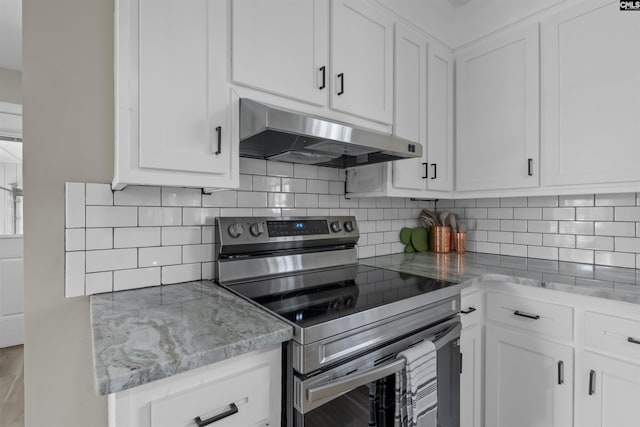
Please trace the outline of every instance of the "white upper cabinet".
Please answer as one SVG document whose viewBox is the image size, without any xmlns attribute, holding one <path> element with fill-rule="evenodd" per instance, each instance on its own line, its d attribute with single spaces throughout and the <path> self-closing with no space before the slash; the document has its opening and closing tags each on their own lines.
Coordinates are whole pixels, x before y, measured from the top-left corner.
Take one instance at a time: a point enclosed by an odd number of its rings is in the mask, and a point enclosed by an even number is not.
<svg viewBox="0 0 640 427">
<path fill-rule="evenodd" d="M 640 157 L 640 85 L 637 80 L 640 75 L 640 57 L 636 43 L 640 38 L 640 13 L 620 10 L 618 1 L 595 0 L 582 2 L 544 21 L 542 27 L 542 45 L 543 57 L 542 70 L 543 88 L 542 97 L 543 125 L 544 182 L 548 185 L 615 183 L 640 180 L 638 161 Z"/>
<path fill-rule="evenodd" d="M 114 189 L 121 189 L 128 184 L 200 187 L 238 187 L 238 148 L 237 119 L 230 111 L 237 111 L 237 103 L 227 84 L 227 3 L 223 1 L 197 0 L 186 2 L 148 0 L 116 1 L 116 143 Z"/>
<path fill-rule="evenodd" d="M 467 49 L 457 56 L 457 108 L 456 189 L 461 191 L 472 190 L 490 190 L 535 187 L 539 185 L 538 163 L 539 141 L 539 50 L 538 24 L 535 24 L 506 34 L 487 42 L 482 42 Z"/>
<path fill-rule="evenodd" d="M 331 90 L 330 105 L 332 109 L 384 123 L 393 123 L 393 19 L 369 3 L 362 0 L 333 0 L 331 18 L 331 60 L 332 68 L 330 76 L 332 89 Z"/>
<path fill-rule="evenodd" d="M 328 21 L 329 11 L 328 0 L 272 0 L 266 1 L 244 0 L 234 0 L 232 4 L 232 78 L 233 82 L 294 99 L 321 106 L 327 105 L 329 88 L 328 39 Z"/>
</svg>

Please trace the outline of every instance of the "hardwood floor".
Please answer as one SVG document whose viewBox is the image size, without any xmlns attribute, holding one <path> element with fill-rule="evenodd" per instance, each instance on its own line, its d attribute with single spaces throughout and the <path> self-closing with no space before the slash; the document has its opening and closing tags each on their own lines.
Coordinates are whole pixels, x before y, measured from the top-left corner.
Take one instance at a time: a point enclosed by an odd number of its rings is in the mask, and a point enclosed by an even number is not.
<svg viewBox="0 0 640 427">
<path fill-rule="evenodd" d="M 0 427 L 24 427 L 24 365 L 23 346 L 14 346 L 0 349 Z"/>
</svg>

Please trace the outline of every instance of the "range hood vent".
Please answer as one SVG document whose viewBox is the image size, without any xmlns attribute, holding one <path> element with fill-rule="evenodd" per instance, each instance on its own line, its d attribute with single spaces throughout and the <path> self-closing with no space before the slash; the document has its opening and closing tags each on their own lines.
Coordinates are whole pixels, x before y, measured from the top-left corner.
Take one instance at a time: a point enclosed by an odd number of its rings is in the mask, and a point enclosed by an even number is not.
<svg viewBox="0 0 640 427">
<path fill-rule="evenodd" d="M 422 146 L 418 143 L 393 136 L 345 124 L 282 109 L 248 99 L 240 99 L 240 156 L 247 157 L 315 165 L 329 167 L 344 168 L 422 156 Z"/>
</svg>

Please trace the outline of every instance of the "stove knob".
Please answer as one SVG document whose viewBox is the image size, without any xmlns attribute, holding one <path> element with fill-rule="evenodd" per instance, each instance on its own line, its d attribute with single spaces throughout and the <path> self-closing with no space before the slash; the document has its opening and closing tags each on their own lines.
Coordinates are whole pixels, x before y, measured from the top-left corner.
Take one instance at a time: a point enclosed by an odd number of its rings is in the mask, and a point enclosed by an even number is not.
<svg viewBox="0 0 640 427">
<path fill-rule="evenodd" d="M 264 233 L 264 227 L 262 223 L 255 223 L 250 226 L 250 232 L 254 237 L 258 237 Z"/>
<path fill-rule="evenodd" d="M 333 232 L 337 232 L 336 233 L 341 231 L 341 227 L 339 222 L 337 221 L 333 221 L 335 222 L 331 222 L 330 227 Z"/>
<path fill-rule="evenodd" d="M 352 221 L 348 221 L 344 223 L 344 229 L 348 232 L 352 232 L 354 229 L 353 223 Z"/>
<path fill-rule="evenodd" d="M 228 233 L 232 238 L 236 238 L 243 234 L 244 230 L 242 224 L 238 223 L 234 223 L 236 224 L 231 224 L 228 228 Z"/>
</svg>

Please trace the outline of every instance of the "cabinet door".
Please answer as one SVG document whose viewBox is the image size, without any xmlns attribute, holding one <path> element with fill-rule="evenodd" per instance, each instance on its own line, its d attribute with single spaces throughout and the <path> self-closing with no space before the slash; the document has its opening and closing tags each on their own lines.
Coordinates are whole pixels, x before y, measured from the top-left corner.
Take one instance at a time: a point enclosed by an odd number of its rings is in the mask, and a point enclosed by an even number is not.
<svg viewBox="0 0 640 427">
<path fill-rule="evenodd" d="M 140 184 L 209 187 L 226 187 L 237 186 L 237 145 L 230 142 L 238 137 L 231 123 L 230 106 L 232 102 L 226 80 L 227 2 L 210 0 L 174 1 L 139 0 L 135 1 L 117 1 L 116 6 L 116 73 L 116 100 L 118 108 L 116 123 L 116 164 L 114 187 L 118 189 L 127 184 Z"/>
<path fill-rule="evenodd" d="M 538 186 L 539 116 L 539 53 L 538 26 L 536 24 L 471 48 L 457 57 L 457 112 L 456 189 L 461 190 L 483 190 L 534 187 Z"/>
<path fill-rule="evenodd" d="M 581 371 L 577 382 L 576 411 L 577 425 L 584 427 L 636 427 L 640 425 L 640 411 L 638 411 L 638 400 L 640 396 L 640 366 L 615 359 L 583 351 L 580 358 Z"/>
<path fill-rule="evenodd" d="M 406 159 L 393 162 L 392 186 L 397 188 L 426 191 L 427 125 L 427 43 L 424 38 L 399 25 L 396 25 L 395 38 L 395 86 L 394 133 L 399 137 L 420 143 L 423 148 L 423 158 Z"/>
<path fill-rule="evenodd" d="M 318 105 L 326 105 L 329 88 L 328 50 L 328 0 L 274 0 L 266 1 L 244 0 L 232 0 L 232 79 L 237 83 Z"/>
<path fill-rule="evenodd" d="M 331 27 L 332 89 L 330 105 L 333 109 L 388 124 L 393 121 L 393 19 L 371 4 L 362 0 L 332 0 Z"/>
<path fill-rule="evenodd" d="M 485 425 L 495 427 L 564 427 L 572 425 L 573 403 L 573 349 L 568 347 L 487 324 L 485 332 L 486 342 L 485 388 L 486 410 Z"/>
<path fill-rule="evenodd" d="M 427 146 L 428 174 L 428 186 L 429 190 L 451 191 L 453 187 L 453 73 L 453 57 L 451 51 L 431 42 L 428 49 L 428 88 L 427 92 L 428 104 L 428 142 Z"/>
<path fill-rule="evenodd" d="M 633 44 L 640 39 L 640 15 L 636 12 L 621 11 L 618 1 L 584 1 L 546 21 L 542 25 L 543 73 L 543 94 L 544 132 L 543 136 L 545 183 L 551 185 L 640 181 L 640 171 L 637 160 L 640 156 L 640 85 L 637 80 L 640 75 L 640 56 Z"/>
<path fill-rule="evenodd" d="M 460 425 L 466 427 L 481 427 L 482 413 L 482 370 L 483 366 L 482 351 L 482 325 L 478 324 L 462 330 L 460 342 L 460 349 L 462 357 L 462 363 L 460 381 L 461 389 L 460 402 Z"/>
</svg>

